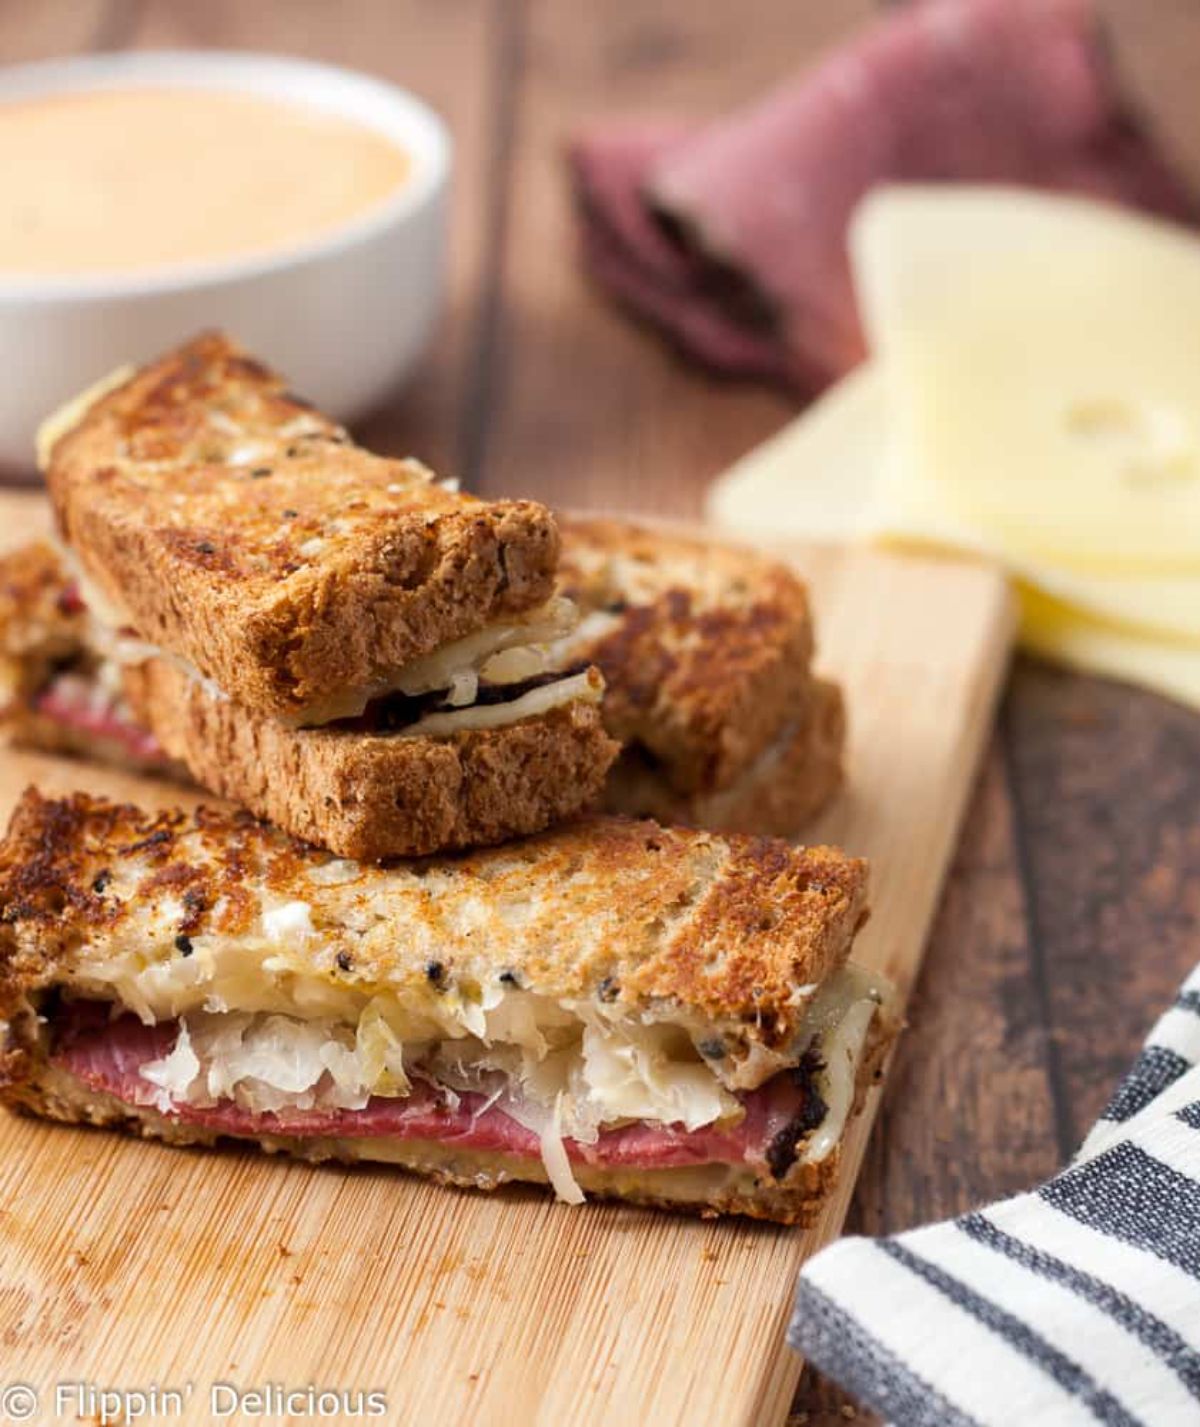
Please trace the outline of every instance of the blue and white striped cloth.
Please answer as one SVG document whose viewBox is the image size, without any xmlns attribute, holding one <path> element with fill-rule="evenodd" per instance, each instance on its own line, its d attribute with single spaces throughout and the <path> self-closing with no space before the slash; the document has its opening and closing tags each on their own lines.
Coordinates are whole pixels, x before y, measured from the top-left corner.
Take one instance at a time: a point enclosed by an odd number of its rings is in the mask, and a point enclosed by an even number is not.
<svg viewBox="0 0 1200 1427">
<path fill-rule="evenodd" d="M 1039 1189 L 951 1221 L 882 1239 L 846 1238 L 814 1257 L 801 1274 L 789 1336 L 792 1347 L 897 1427 L 998 1427 L 1002 1425 L 1152 1427 L 1200 1424 L 1200 967 L 1161 1019 L 1072 1165 Z"/>
</svg>

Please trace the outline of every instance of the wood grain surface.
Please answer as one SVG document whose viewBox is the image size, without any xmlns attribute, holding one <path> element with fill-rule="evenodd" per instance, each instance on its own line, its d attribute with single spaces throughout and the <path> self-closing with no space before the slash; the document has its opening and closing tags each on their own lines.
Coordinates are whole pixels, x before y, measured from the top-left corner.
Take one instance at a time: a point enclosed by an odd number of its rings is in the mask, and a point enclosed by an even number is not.
<svg viewBox="0 0 1200 1427">
<path fill-rule="evenodd" d="M 577 272 L 558 150 L 573 125 L 602 114 L 680 112 L 709 117 L 804 64 L 878 8 L 866 0 L 610 0 L 594 7 L 542 0 L 99 0 L 0 0 L 0 51 L 7 61 L 102 47 L 184 45 L 276 49 L 343 62 L 398 80 L 428 97 L 449 119 L 458 146 L 453 301 L 440 341 L 417 382 L 368 424 L 364 435 L 383 448 L 420 454 L 489 493 L 533 492 L 564 503 L 693 515 L 708 479 L 793 414 L 784 397 L 699 376 L 590 290 Z M 848 1225 L 862 1231 L 897 1230 L 1023 1187 L 1054 1170 L 1071 1151 L 1200 945 L 1200 718 L 1152 696 L 1018 660 L 959 845 Z M 1200 8 L 1190 0 L 1105 0 L 1117 34 L 1116 55 L 1143 105 L 1200 176 Z M 808 1376 L 793 1408 L 811 1427 L 842 1421 L 851 1408 L 837 1391 Z"/>
<path fill-rule="evenodd" d="M 206 1421 L 205 1396 L 213 1382 L 321 1384 L 386 1390 L 393 1421 L 504 1427 L 508 1424 L 722 1423 L 776 1427 L 784 1418 L 801 1366 L 782 1343 L 791 1292 L 801 1261 L 842 1227 L 877 1099 L 849 1136 L 840 1182 L 818 1226 L 808 1233 L 732 1222 L 707 1223 L 611 1205 L 567 1210 L 530 1191 L 472 1196 L 373 1168 L 311 1170 L 235 1153 L 190 1153 L 0 1115 L 0 1339 L 26 1382 L 46 1385 L 58 1379 L 196 1384 L 185 1420 Z M 916 974 L 1007 663 L 1014 617 L 1005 581 L 992 570 L 850 550 L 797 551 L 826 643 L 825 670 L 842 684 L 852 714 L 847 787 L 808 835 L 865 854 L 872 862 L 872 918 L 856 942 L 855 959 L 883 971 L 906 999 Z M 0 757 L 0 817 L 30 781 L 55 792 L 84 787 L 146 804 L 179 801 L 175 788 L 7 750 Z M 46 525 L 45 504 L 35 496 L 0 493 L 0 541 Z"/>
</svg>

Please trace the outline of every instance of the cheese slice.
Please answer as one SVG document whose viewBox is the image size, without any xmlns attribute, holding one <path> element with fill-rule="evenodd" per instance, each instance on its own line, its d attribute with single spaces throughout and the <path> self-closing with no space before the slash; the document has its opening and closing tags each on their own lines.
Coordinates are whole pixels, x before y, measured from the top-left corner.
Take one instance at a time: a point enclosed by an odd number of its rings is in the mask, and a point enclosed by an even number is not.
<svg viewBox="0 0 1200 1427">
<path fill-rule="evenodd" d="M 1082 615 L 1071 607 L 1026 587 L 1020 590 L 1022 611 L 1021 642 L 1025 648 L 1059 664 L 1135 684 L 1200 708 L 1200 648 L 1139 638 L 1118 626 Z"/>
<path fill-rule="evenodd" d="M 710 518 L 742 536 L 767 541 L 790 537 L 835 541 L 869 539 L 898 548 L 966 551 L 1005 564 L 1025 586 L 1042 592 L 1126 633 L 1200 645 L 1200 576 L 1087 573 L 1011 552 L 992 531 L 949 508 L 938 484 L 926 478 L 923 469 L 900 459 L 889 437 L 891 421 L 884 370 L 878 360 L 860 366 L 787 428 L 736 464 L 710 488 L 707 507 Z"/>
<path fill-rule="evenodd" d="M 1011 189 L 884 189 L 865 202 L 852 228 L 856 283 L 876 355 L 772 440 L 739 463 L 711 489 L 707 507 L 714 520 L 750 538 L 870 539 L 893 547 L 964 554 L 996 561 L 1012 572 L 1023 600 L 1023 645 L 1060 662 L 1139 683 L 1200 706 L 1200 242 L 1179 230 L 1089 203 Z"/>
<path fill-rule="evenodd" d="M 1088 201 L 1015 189 L 955 186 L 880 189 L 859 207 L 850 232 L 856 287 L 873 351 L 884 363 L 890 390 L 891 438 L 898 461 L 921 473 L 942 512 L 986 529 L 992 542 L 1008 556 L 1076 571 L 1151 575 L 1200 574 L 1200 241 L 1183 229 Z"/>
<path fill-rule="evenodd" d="M 732 466 L 710 486 L 705 499 L 708 518 L 743 536 L 768 542 L 791 538 L 840 542 L 869 536 L 887 442 L 887 414 L 881 373 L 872 364 L 864 364 L 830 389 L 794 421 Z"/>
<path fill-rule="evenodd" d="M 874 541 L 902 549 L 961 552 L 1004 561 L 1005 554 L 985 531 L 950 517 L 923 483 L 902 481 L 900 468 L 890 458 L 886 396 L 882 371 L 867 363 L 778 435 L 740 461 L 710 488 L 707 505 L 709 518 L 740 536 L 766 541 L 794 538 Z M 1084 574 L 1035 560 L 1006 558 L 1021 599 L 1021 646 L 1062 665 L 1130 682 L 1200 707 L 1200 579 L 1174 575 L 1160 579 L 1144 576 Z"/>
</svg>

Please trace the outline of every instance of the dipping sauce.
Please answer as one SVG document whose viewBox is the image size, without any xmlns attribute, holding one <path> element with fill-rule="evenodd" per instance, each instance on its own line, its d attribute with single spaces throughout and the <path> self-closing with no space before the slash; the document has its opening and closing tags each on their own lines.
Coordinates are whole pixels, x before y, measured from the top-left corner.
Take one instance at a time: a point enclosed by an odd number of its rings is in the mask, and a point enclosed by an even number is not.
<svg viewBox="0 0 1200 1427">
<path fill-rule="evenodd" d="M 337 229 L 393 196 L 411 172 L 408 154 L 386 135 L 339 116 L 273 98 L 215 90 L 133 89 L 109 92 L 76 93 L 0 105 L 0 169 L 5 183 L 0 213 L 0 276 L 84 275 L 210 263 L 285 249 Z"/>
</svg>

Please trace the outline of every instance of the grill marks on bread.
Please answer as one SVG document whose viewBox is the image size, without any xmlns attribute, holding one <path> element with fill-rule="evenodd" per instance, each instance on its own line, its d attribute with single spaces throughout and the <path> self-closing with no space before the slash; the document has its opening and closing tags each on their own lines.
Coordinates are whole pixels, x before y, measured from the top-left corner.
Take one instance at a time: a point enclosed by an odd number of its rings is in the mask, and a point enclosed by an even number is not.
<svg viewBox="0 0 1200 1427">
<path fill-rule="evenodd" d="M 416 462 L 381 459 L 353 445 L 342 430 L 287 392 L 284 382 L 219 334 L 206 334 L 154 363 L 97 401 L 50 449 L 46 475 L 62 532 L 94 583 L 142 637 L 186 659 L 240 703 L 279 717 L 299 716 L 305 706 L 333 693 L 370 684 L 424 653 L 542 603 L 552 592 L 559 537 L 550 511 L 530 501 L 484 502 L 450 491 Z"/>
<path fill-rule="evenodd" d="M 242 815 L 214 809 L 151 815 L 82 794 L 56 801 L 29 790 L 21 800 L 0 853 L 0 1015 L 68 971 L 85 945 L 91 958 L 144 943 L 147 955 L 170 957 L 175 934 L 239 937 L 257 933 L 265 899 L 308 903 L 317 932 L 303 951 L 314 973 L 368 989 L 426 987 L 429 962 L 442 966 L 442 987 L 485 984 L 506 974 L 552 998 L 601 998 L 633 1011 L 655 1008 L 737 1025 L 744 1041 L 783 1047 L 797 1032 L 805 1009 L 796 988 L 822 981 L 845 960 L 854 934 L 866 914 L 866 864 L 829 848 L 795 848 L 765 839 L 727 837 L 616 818 L 589 819 L 503 847 L 382 868 L 340 862 L 329 879 L 331 858 Z M 163 922 L 163 906 L 180 904 L 188 892 L 187 925 Z M 92 890 L 103 872 L 108 879 L 101 893 Z M 351 972 L 340 971 L 339 956 L 350 959 Z"/>
<path fill-rule="evenodd" d="M 192 778 L 212 792 L 343 856 L 372 860 L 495 843 L 534 832 L 596 804 L 618 748 L 605 729 L 599 707 L 582 699 L 493 729 L 464 729 L 450 736 L 395 736 L 392 728 L 373 729 L 371 716 L 303 730 L 237 705 L 166 659 L 149 659 L 118 671 L 129 722 L 153 732 L 160 756 L 156 771 Z M 75 727 L 42 714 L 36 701 L 62 663 L 94 680 L 96 659 L 90 650 L 88 621 L 67 580 L 61 559 L 48 544 L 38 544 L 0 560 L 0 675 L 10 684 L 12 704 L 5 714 L 15 737 L 27 744 L 130 764 L 135 754 L 117 738 L 106 744 L 92 726 Z M 495 698 L 506 700 L 572 671 L 558 671 L 513 686 L 481 687 L 480 706 Z M 407 702 L 419 709 L 445 698 L 437 691 Z M 388 707 L 385 699 L 371 710 L 376 717 Z"/>
<path fill-rule="evenodd" d="M 672 789 L 681 794 L 713 792 L 727 786 L 764 751 L 806 697 L 813 646 L 812 623 L 804 584 L 785 566 L 756 554 L 615 520 L 564 518 L 560 565 L 560 589 L 587 615 L 608 615 L 593 638 L 572 646 L 573 655 L 594 661 L 606 678 L 605 718 L 611 730 L 623 743 L 640 745 L 652 755 Z"/>
</svg>

